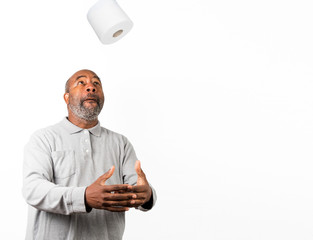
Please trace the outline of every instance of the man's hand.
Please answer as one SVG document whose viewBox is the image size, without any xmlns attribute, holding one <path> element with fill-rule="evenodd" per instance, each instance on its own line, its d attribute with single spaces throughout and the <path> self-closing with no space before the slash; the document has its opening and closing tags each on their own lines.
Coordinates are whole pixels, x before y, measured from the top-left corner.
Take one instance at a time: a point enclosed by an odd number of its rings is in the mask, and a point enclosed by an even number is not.
<svg viewBox="0 0 313 240">
<path fill-rule="evenodd" d="M 151 199 L 152 191 L 150 186 L 142 169 L 141 170 L 141 165 L 139 160 L 137 160 L 135 164 L 135 169 L 137 173 L 138 176 L 137 181 L 137 185 L 135 186 L 131 186 L 127 187 L 136 195 L 135 203 L 131 205 L 134 207 L 137 207 L 142 205 L 149 201 Z"/>
<path fill-rule="evenodd" d="M 110 170 L 101 176 L 92 184 L 86 188 L 86 192 L 85 194 L 86 198 L 86 202 L 90 208 L 102 209 L 114 212 L 123 212 L 129 210 L 129 207 L 134 207 L 136 203 L 134 199 L 138 198 L 135 193 L 131 193 L 129 187 L 132 187 L 127 184 L 109 185 L 105 185 L 105 183 L 113 174 L 115 168 L 113 165 Z"/>
</svg>

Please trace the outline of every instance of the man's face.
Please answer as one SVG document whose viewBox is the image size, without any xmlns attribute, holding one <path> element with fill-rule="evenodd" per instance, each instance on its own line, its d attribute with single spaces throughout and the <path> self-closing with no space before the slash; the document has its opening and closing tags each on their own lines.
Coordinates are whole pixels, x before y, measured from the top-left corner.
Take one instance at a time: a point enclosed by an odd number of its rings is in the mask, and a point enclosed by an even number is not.
<svg viewBox="0 0 313 240">
<path fill-rule="evenodd" d="M 99 78 L 94 72 L 87 70 L 82 70 L 77 72 L 70 78 L 69 83 L 69 92 L 64 94 L 64 98 L 68 106 L 69 110 L 76 116 L 87 121 L 95 120 L 100 113 L 103 106 L 104 101 L 104 97 L 101 82 Z"/>
</svg>

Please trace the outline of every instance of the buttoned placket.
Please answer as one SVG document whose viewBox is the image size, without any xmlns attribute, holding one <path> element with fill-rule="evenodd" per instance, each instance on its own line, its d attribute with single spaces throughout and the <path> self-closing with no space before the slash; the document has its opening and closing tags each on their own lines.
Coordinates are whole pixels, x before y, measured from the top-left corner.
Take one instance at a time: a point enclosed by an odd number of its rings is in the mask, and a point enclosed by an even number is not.
<svg viewBox="0 0 313 240">
<path fill-rule="evenodd" d="M 83 131 L 83 132 L 81 140 L 81 144 L 84 157 L 84 159 L 91 159 L 91 150 L 90 135 L 89 131 L 86 129 L 84 130 Z"/>
</svg>

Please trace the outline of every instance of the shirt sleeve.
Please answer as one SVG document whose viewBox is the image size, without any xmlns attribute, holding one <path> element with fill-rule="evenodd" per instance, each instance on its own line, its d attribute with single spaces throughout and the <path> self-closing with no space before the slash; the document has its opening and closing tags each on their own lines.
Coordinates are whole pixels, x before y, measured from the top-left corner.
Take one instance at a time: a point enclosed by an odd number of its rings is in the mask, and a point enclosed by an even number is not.
<svg viewBox="0 0 313 240">
<path fill-rule="evenodd" d="M 53 165 L 50 146 L 42 131 L 39 131 L 33 135 L 25 147 L 24 152 L 23 175 L 23 196 L 28 204 L 39 210 L 67 215 L 80 212 L 86 212 L 84 197 L 86 187 L 67 187 L 56 185 L 53 181 Z"/>
<path fill-rule="evenodd" d="M 135 162 L 138 160 L 134 149 L 132 145 L 128 140 L 129 139 L 125 138 L 124 145 L 124 150 L 123 165 L 123 180 L 124 184 L 135 185 L 136 185 L 137 181 L 137 174 L 135 170 Z M 153 208 L 156 202 L 157 198 L 156 192 L 155 190 L 149 182 L 152 192 L 152 204 L 151 208 L 147 209 L 141 206 L 140 206 L 136 209 L 138 209 L 142 211 L 148 211 Z"/>
</svg>

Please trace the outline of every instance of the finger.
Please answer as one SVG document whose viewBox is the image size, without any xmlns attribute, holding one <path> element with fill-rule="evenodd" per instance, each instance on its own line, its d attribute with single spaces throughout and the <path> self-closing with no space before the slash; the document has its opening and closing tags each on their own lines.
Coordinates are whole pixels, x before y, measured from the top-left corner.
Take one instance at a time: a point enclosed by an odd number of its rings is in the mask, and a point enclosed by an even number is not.
<svg viewBox="0 0 313 240">
<path fill-rule="evenodd" d="M 137 197 L 137 195 L 132 193 L 123 194 L 115 193 L 111 194 L 113 193 L 107 193 L 104 197 L 103 199 L 109 201 L 119 201 L 123 200 L 136 199 Z"/>
<path fill-rule="evenodd" d="M 129 210 L 129 208 L 127 207 L 104 207 L 103 209 L 108 211 L 115 212 L 124 212 Z"/>
<path fill-rule="evenodd" d="M 138 159 L 135 164 L 135 169 L 138 176 L 138 177 L 145 178 L 145 175 L 142 169 L 141 168 L 141 163 Z"/>
<path fill-rule="evenodd" d="M 120 192 L 118 191 L 127 192 L 131 192 L 131 188 L 130 190 L 129 187 L 131 185 L 125 184 L 117 184 L 115 185 L 105 185 L 103 188 L 104 192 Z"/>
<path fill-rule="evenodd" d="M 133 199 L 141 199 L 139 200 L 143 199 L 146 199 L 147 194 L 145 193 L 136 193 L 135 195 L 137 196 Z"/>
<path fill-rule="evenodd" d="M 123 200 L 119 201 L 106 201 L 102 203 L 102 206 L 105 207 L 132 207 L 136 202 L 136 200 Z M 143 201 L 141 200 L 140 200 L 138 201 Z"/>
<path fill-rule="evenodd" d="M 149 185 L 135 185 L 137 186 L 132 186 L 131 191 L 135 193 L 145 192 L 149 190 Z"/>
<path fill-rule="evenodd" d="M 112 166 L 106 173 L 99 177 L 100 183 L 100 185 L 105 185 L 105 182 L 113 175 L 115 168 L 115 166 Z"/>
<path fill-rule="evenodd" d="M 135 199 L 137 200 L 133 200 L 132 204 L 131 202 L 131 207 L 137 207 L 143 205 L 145 201 L 144 199 Z"/>
<path fill-rule="evenodd" d="M 119 190 L 115 191 L 115 193 L 125 193 L 127 192 L 124 190 Z M 131 191 L 126 191 L 128 192 L 129 192 Z M 128 187 L 128 189 L 129 189 L 129 188 Z"/>
<path fill-rule="evenodd" d="M 137 181 L 137 185 L 143 185 L 147 182 L 146 177 L 142 169 L 141 168 L 141 164 L 139 160 L 137 160 L 135 164 L 135 170 L 138 176 Z"/>
</svg>

